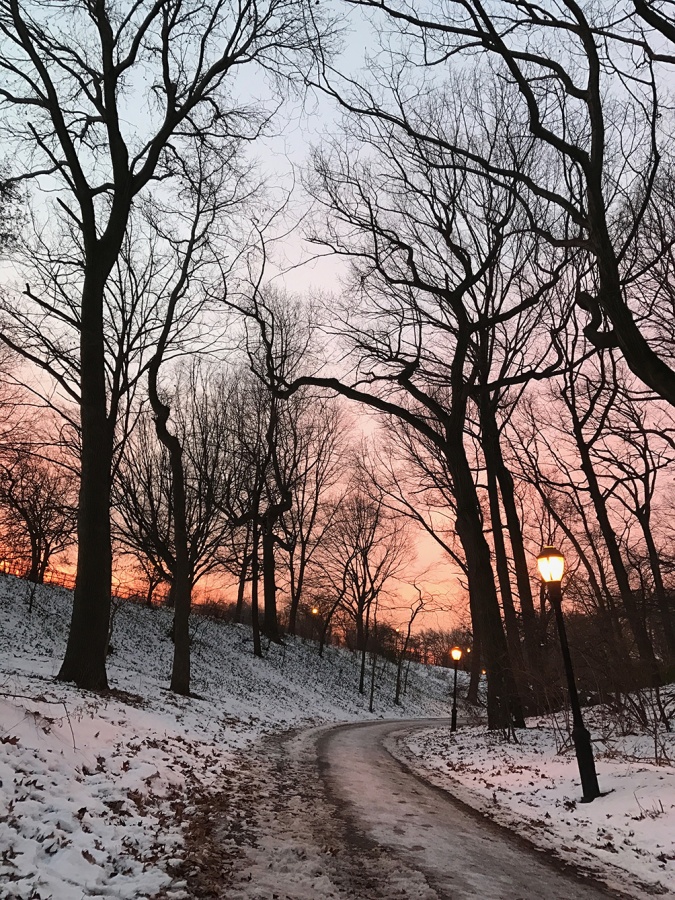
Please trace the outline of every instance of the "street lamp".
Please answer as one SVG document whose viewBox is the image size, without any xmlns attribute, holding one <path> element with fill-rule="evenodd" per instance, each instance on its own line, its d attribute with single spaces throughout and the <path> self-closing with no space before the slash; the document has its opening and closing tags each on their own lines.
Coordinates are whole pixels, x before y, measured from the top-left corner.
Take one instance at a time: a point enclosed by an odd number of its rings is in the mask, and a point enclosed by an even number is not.
<svg viewBox="0 0 675 900">
<path fill-rule="evenodd" d="M 462 655 L 462 650 L 458 647 L 453 647 L 451 651 L 451 656 L 454 662 L 454 676 L 453 697 L 453 701 L 451 721 L 451 726 L 450 730 L 453 732 L 456 731 L 457 725 L 457 681 L 458 665 Z"/>
<path fill-rule="evenodd" d="M 562 599 L 561 581 L 564 573 L 565 561 L 563 554 L 552 546 L 546 545 L 537 557 L 537 565 L 541 579 L 548 588 L 549 599 L 554 610 L 563 659 L 573 720 L 572 736 L 577 758 L 583 793 L 583 802 L 590 802 L 600 795 L 590 735 L 584 726 L 561 607 Z"/>
</svg>

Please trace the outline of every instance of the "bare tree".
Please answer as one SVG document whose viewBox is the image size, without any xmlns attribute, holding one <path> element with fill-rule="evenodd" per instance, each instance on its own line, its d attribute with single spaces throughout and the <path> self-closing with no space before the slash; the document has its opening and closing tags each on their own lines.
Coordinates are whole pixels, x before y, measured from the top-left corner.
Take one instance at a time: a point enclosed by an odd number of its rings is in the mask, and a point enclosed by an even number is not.
<svg viewBox="0 0 675 900">
<path fill-rule="evenodd" d="M 160 268 L 160 285 L 156 290 L 167 297 L 163 321 L 157 342 L 148 364 L 148 398 L 154 414 L 155 430 L 160 441 L 167 450 L 171 475 L 171 499 L 174 564 L 172 591 L 174 602 L 174 657 L 170 689 L 187 696 L 190 692 L 190 652 L 189 623 L 192 589 L 186 474 L 183 440 L 178 428 L 170 426 L 172 411 L 170 394 L 160 389 L 160 371 L 170 349 L 172 336 L 176 329 L 182 332 L 188 324 L 200 319 L 214 289 L 212 279 L 217 277 L 218 290 L 227 291 L 228 264 L 215 265 L 218 252 L 223 250 L 222 219 L 243 201 L 242 194 L 248 194 L 246 179 L 237 166 L 237 142 L 214 153 L 199 147 L 192 158 L 183 160 L 183 205 L 173 211 L 171 231 L 164 225 L 167 208 L 155 201 L 150 215 L 154 229 L 171 248 L 173 258 L 168 277 Z"/>
<path fill-rule="evenodd" d="M 285 539 L 283 520 L 293 507 L 293 492 L 302 482 L 308 460 L 303 447 L 302 417 L 306 414 L 311 395 L 282 399 L 277 387 L 291 379 L 304 359 L 311 329 L 309 309 L 285 293 L 263 285 L 266 249 L 264 235 L 260 233 L 262 250 L 262 265 L 258 279 L 242 297 L 227 302 L 243 316 L 246 329 L 245 347 L 251 370 L 260 383 L 253 391 L 258 399 L 258 422 L 262 429 L 255 441 L 262 449 L 258 452 L 254 467 L 257 487 L 252 495 L 253 505 L 244 515 L 254 517 L 254 537 L 259 534 L 262 551 L 262 567 L 265 611 L 264 628 L 266 636 L 277 643 L 281 639 L 276 602 L 277 587 L 276 550 L 282 547 L 294 560 L 296 535 Z M 257 543 L 253 540 L 252 561 L 257 568 Z M 257 580 L 253 579 L 253 587 L 257 596 Z M 307 552 L 300 547 L 300 556 Z"/>
<path fill-rule="evenodd" d="M 229 546 L 232 551 L 232 560 L 238 580 L 237 614 L 240 621 L 246 583 L 251 585 L 251 614 L 254 654 L 262 657 L 259 614 L 260 522 L 261 499 L 264 491 L 269 461 L 265 437 L 268 424 L 267 409 L 269 397 L 263 382 L 248 369 L 236 370 L 234 391 L 231 397 L 228 434 L 229 438 L 229 455 L 232 474 L 223 501 L 223 508 L 232 527 L 232 539 Z"/>
<path fill-rule="evenodd" d="M 194 363 L 178 371 L 170 400 L 173 422 L 182 445 L 186 494 L 186 524 L 188 536 L 189 583 L 194 587 L 202 578 L 224 567 L 229 561 L 229 542 L 232 529 L 222 507 L 232 474 L 226 434 L 228 410 L 226 405 L 231 387 L 220 373 Z M 153 590 L 161 581 L 173 585 L 175 577 L 175 551 L 173 531 L 173 497 L 170 466 L 166 448 L 158 442 L 155 429 L 148 414 L 143 413 L 127 445 L 117 472 L 113 490 L 113 535 L 122 553 L 130 554 L 147 574 Z"/>
<path fill-rule="evenodd" d="M 111 560 L 110 499 L 113 446 L 119 410 L 107 389 L 105 373 L 106 321 L 105 292 L 127 237 L 132 211 L 153 183 L 161 182 L 164 195 L 171 191 L 173 177 L 190 149 L 255 138 L 268 115 L 248 104 L 234 102 L 228 86 L 243 67 L 276 75 L 293 75 L 321 27 L 321 12 L 303 0 L 250 0 L 238 6 L 216 0 L 191 6 L 182 0 L 150 0 L 112 4 L 102 0 L 79 0 L 65 5 L 59 0 L 24 6 L 17 0 L 0 2 L 0 67 L 4 75 L 0 98 L 5 118 L 4 138 L 12 143 L 16 179 L 42 178 L 57 195 L 54 212 L 74 235 L 82 255 L 73 257 L 78 293 L 71 313 L 58 297 L 27 293 L 35 315 L 70 326 L 78 369 L 78 391 L 69 396 L 79 409 L 82 463 L 78 526 L 78 570 L 70 634 L 60 677 L 87 688 L 106 688 L 105 654 L 110 606 Z M 34 348 L 11 344 L 61 384 L 58 355 L 54 366 L 53 344 Z M 144 112 L 137 109 L 141 90 Z"/>
<path fill-rule="evenodd" d="M 170 583 L 172 578 L 173 562 L 170 529 L 171 490 L 170 475 L 165 455 L 158 446 L 154 426 L 148 420 L 147 415 L 141 415 L 118 465 L 112 493 L 113 517 L 113 536 L 122 556 L 131 556 L 157 585 L 163 580 Z"/>
<path fill-rule="evenodd" d="M 46 459 L 41 451 L 24 446 L 17 450 L 4 453 L 0 462 L 0 532 L 4 546 L 14 557 L 27 560 L 26 576 L 31 582 L 42 583 L 51 558 L 73 544 L 76 521 L 74 482 L 74 474 L 63 468 L 58 459 Z"/>
<path fill-rule="evenodd" d="M 337 505 L 329 501 L 328 494 L 341 476 L 345 458 L 345 445 L 347 433 L 345 417 L 335 403 L 309 393 L 305 396 L 297 395 L 289 401 L 289 414 L 285 417 L 288 422 L 282 439 L 287 445 L 286 453 L 290 458 L 297 473 L 292 485 L 292 506 L 284 515 L 281 523 L 288 552 L 288 586 L 290 597 L 288 617 L 288 632 L 295 635 L 297 614 L 302 599 L 307 573 L 322 542 L 331 527 Z M 300 408 L 293 411 L 293 405 Z"/>
<path fill-rule="evenodd" d="M 342 501 L 336 516 L 330 539 L 323 543 L 319 551 L 320 564 L 324 574 L 324 595 L 334 599 L 332 608 L 324 618 L 328 621 L 338 607 L 344 611 L 355 629 L 355 649 L 361 654 L 361 665 L 359 691 L 364 694 L 366 657 L 374 609 L 388 582 L 397 576 L 410 561 L 410 543 L 404 522 L 389 515 L 381 497 L 375 500 L 370 492 L 356 483 Z"/>
<path fill-rule="evenodd" d="M 658 394 L 675 405 L 675 370 L 670 362 L 673 337 L 671 323 L 659 316 L 658 309 L 627 291 L 635 248 L 660 167 L 669 168 L 670 123 L 665 117 L 667 78 L 660 79 L 656 63 L 675 61 L 670 43 L 664 53 L 661 38 L 652 42 L 642 27 L 646 21 L 671 42 L 675 34 L 666 7 L 656 11 L 646 2 L 633 3 L 637 15 L 602 6 L 585 7 L 572 0 L 525 8 L 516 0 L 502 0 L 487 7 L 476 0 L 444 0 L 414 8 L 397 0 L 345 0 L 349 4 L 374 9 L 387 21 L 378 90 L 324 66 L 320 83 L 344 107 L 372 119 L 393 123 L 417 143 L 430 145 L 464 171 L 480 172 L 496 187 L 508 188 L 529 216 L 532 227 L 554 246 L 574 249 L 575 296 L 580 315 L 586 317 L 585 336 L 598 347 L 619 347 L 630 369 Z M 425 68 L 429 79 L 420 91 L 434 91 L 434 81 L 456 61 L 475 72 L 475 98 L 466 98 L 453 133 L 442 133 L 419 110 L 419 92 L 399 88 Z M 513 150 L 512 159 L 489 157 L 474 141 L 475 127 L 490 119 L 497 142 Z M 399 32 L 403 52 L 391 54 L 391 28 Z M 525 159 L 536 162 L 534 167 L 522 165 Z"/>
<path fill-rule="evenodd" d="M 609 411 L 606 442 L 595 448 L 598 465 L 602 470 L 605 483 L 610 482 L 607 491 L 638 525 L 648 569 L 647 586 L 643 587 L 643 593 L 654 595 L 662 629 L 661 653 L 672 662 L 675 658 L 675 604 L 666 584 L 663 562 L 666 544 L 659 522 L 664 516 L 669 500 L 666 494 L 666 482 L 675 465 L 675 428 L 671 416 L 650 398 L 632 390 L 619 379 L 620 391 Z M 629 559 L 638 555 L 628 546 Z"/>
<path fill-rule="evenodd" d="M 410 644 L 412 628 L 417 617 L 425 609 L 425 602 L 423 598 L 421 590 L 417 587 L 418 595 L 416 600 L 411 604 L 409 616 L 406 625 L 405 635 L 397 648 L 397 673 L 395 695 L 395 704 L 400 706 L 400 702 L 402 687 L 402 678 L 403 666 Z"/>
<path fill-rule="evenodd" d="M 511 712 L 522 722 L 499 609 L 498 596 L 469 447 L 465 439 L 468 417 L 475 408 L 482 372 L 489 377 L 488 390 L 502 381 L 513 385 L 544 375 L 558 364 L 549 340 L 515 351 L 505 373 L 499 356 L 487 374 L 481 367 L 481 342 L 484 331 L 517 329 L 560 277 L 560 265 L 554 257 L 541 279 L 530 277 L 538 248 L 508 190 L 496 190 L 481 177 L 468 174 L 439 153 L 380 118 L 347 122 L 350 141 L 316 156 L 316 179 L 310 186 L 327 211 L 312 237 L 328 251 L 348 258 L 353 268 L 343 303 L 343 322 L 331 324 L 351 353 L 352 377 L 300 377 L 290 389 L 309 384 L 331 388 L 405 423 L 444 456 L 456 508 L 455 526 L 466 562 L 469 588 L 491 682 L 489 707 L 491 724 L 508 722 Z M 450 97 L 442 100 L 423 98 L 419 112 L 440 133 L 455 128 Z M 368 162 L 358 163 L 361 147 Z M 489 144 L 489 133 L 480 136 Z"/>
</svg>

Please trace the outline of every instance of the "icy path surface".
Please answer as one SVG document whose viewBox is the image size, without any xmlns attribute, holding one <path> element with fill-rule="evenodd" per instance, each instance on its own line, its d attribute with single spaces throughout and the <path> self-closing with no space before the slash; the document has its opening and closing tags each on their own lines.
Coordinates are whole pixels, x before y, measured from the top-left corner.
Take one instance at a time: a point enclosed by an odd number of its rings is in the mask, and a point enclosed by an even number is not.
<svg viewBox="0 0 675 900">
<path fill-rule="evenodd" d="M 439 719 L 340 726 L 266 738 L 244 764 L 220 810 L 210 810 L 209 840 L 204 845 L 201 834 L 193 838 L 191 893 L 201 898 L 218 897 L 230 900 L 408 900 L 460 900 L 479 897 L 488 900 L 590 900 L 623 896 L 588 880 L 463 806 L 442 790 L 425 783 L 386 749 L 396 737 L 429 724 L 438 727 Z"/>
</svg>

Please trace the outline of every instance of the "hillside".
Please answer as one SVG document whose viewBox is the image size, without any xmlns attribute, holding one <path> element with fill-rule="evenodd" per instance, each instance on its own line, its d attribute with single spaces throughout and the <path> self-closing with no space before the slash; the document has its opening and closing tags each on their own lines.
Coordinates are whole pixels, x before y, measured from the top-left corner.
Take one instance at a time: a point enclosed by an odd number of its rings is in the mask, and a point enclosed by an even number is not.
<svg viewBox="0 0 675 900">
<path fill-rule="evenodd" d="M 283 647 L 269 646 L 264 660 L 254 659 L 249 629 L 193 616 L 193 688 L 197 698 L 182 698 L 167 691 L 171 664 L 170 611 L 125 603 L 117 613 L 108 670 L 112 692 L 107 696 L 85 693 L 53 680 L 63 654 L 70 615 L 71 594 L 46 585 L 35 592 L 32 614 L 28 615 L 29 585 L 10 576 L 0 576 L 0 899 L 5 900 L 70 900 L 74 897 L 148 897 L 164 887 L 174 899 L 186 895 L 171 873 L 181 859 L 184 825 L 188 822 L 195 797 L 217 789 L 238 752 L 272 731 L 358 719 L 447 715 L 451 672 L 412 664 L 403 706 L 393 705 L 395 673 L 392 663 L 379 668 L 374 715 L 358 692 L 358 661 L 348 652 L 328 646 L 321 660 L 314 643 L 288 638 Z"/>
</svg>

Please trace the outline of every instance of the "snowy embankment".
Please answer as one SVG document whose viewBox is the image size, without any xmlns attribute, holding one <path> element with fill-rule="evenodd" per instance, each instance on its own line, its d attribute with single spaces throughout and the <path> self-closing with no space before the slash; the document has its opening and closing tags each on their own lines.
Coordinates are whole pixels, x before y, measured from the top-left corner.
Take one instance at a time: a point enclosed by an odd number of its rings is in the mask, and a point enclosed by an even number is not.
<svg viewBox="0 0 675 900">
<path fill-rule="evenodd" d="M 64 649 L 72 600 L 67 592 L 48 587 L 37 589 L 31 617 L 28 613 L 29 585 L 7 576 L 0 577 L 0 900 L 70 900 L 74 898 L 144 898 L 161 891 L 164 899 L 188 896 L 181 876 L 186 827 L 209 808 L 208 798 L 226 786 L 240 753 L 271 732 L 326 723 L 370 718 L 366 701 L 357 694 L 357 659 L 333 647 L 320 660 L 315 644 L 289 639 L 284 647 L 268 647 L 264 661 L 253 658 L 249 630 L 196 616 L 193 621 L 193 698 L 179 698 L 167 690 L 173 648 L 168 636 L 171 612 L 127 604 L 118 611 L 108 672 L 114 691 L 102 697 L 54 681 Z M 392 749 L 430 780 L 531 841 L 638 897 L 657 895 L 675 898 L 675 751 L 675 735 L 619 736 L 615 723 L 599 710 L 585 712 L 594 743 L 600 787 L 607 795 L 582 805 L 575 757 L 559 721 L 537 720 L 511 744 L 479 727 L 461 726 L 454 737 L 444 728 L 425 732 Z M 451 672 L 412 666 L 403 707 L 393 705 L 395 673 L 391 664 L 379 677 L 374 715 L 404 717 L 447 715 Z"/>
<path fill-rule="evenodd" d="M 324 723 L 372 718 L 357 691 L 357 660 L 349 653 L 328 647 L 320 660 L 315 644 L 287 638 L 285 647 L 270 646 L 263 661 L 252 656 L 250 630 L 200 617 L 193 619 L 193 698 L 180 698 L 167 690 L 171 666 L 170 611 L 125 604 L 117 613 L 108 670 L 113 691 L 104 697 L 53 681 L 64 651 L 72 596 L 59 588 L 38 588 L 30 617 L 28 613 L 29 584 L 0 575 L 0 899 L 5 900 L 69 900 L 86 897 L 143 898 L 163 889 L 165 897 L 185 897 L 184 884 L 171 873 L 178 870 L 184 845 L 184 831 L 198 800 L 220 788 L 237 753 L 271 731 Z M 412 665 L 403 707 L 393 705 L 395 672 L 391 663 L 380 677 L 375 702 L 375 716 L 404 717 L 447 715 L 450 672 Z"/>
<path fill-rule="evenodd" d="M 541 850 L 552 853 L 635 898 L 654 896 L 675 898 L 675 734 L 659 730 L 658 736 L 618 735 L 605 710 L 600 708 L 583 712 L 593 740 L 599 784 L 603 795 L 591 803 L 582 803 L 577 762 L 561 718 L 530 719 L 527 731 L 517 731 L 517 742 L 508 743 L 483 727 L 460 728 L 453 737 L 446 729 L 435 729 L 412 737 L 404 744 L 390 749 L 416 771 L 488 817 L 527 838 Z M 666 693 L 672 704 L 674 695 Z"/>
</svg>

